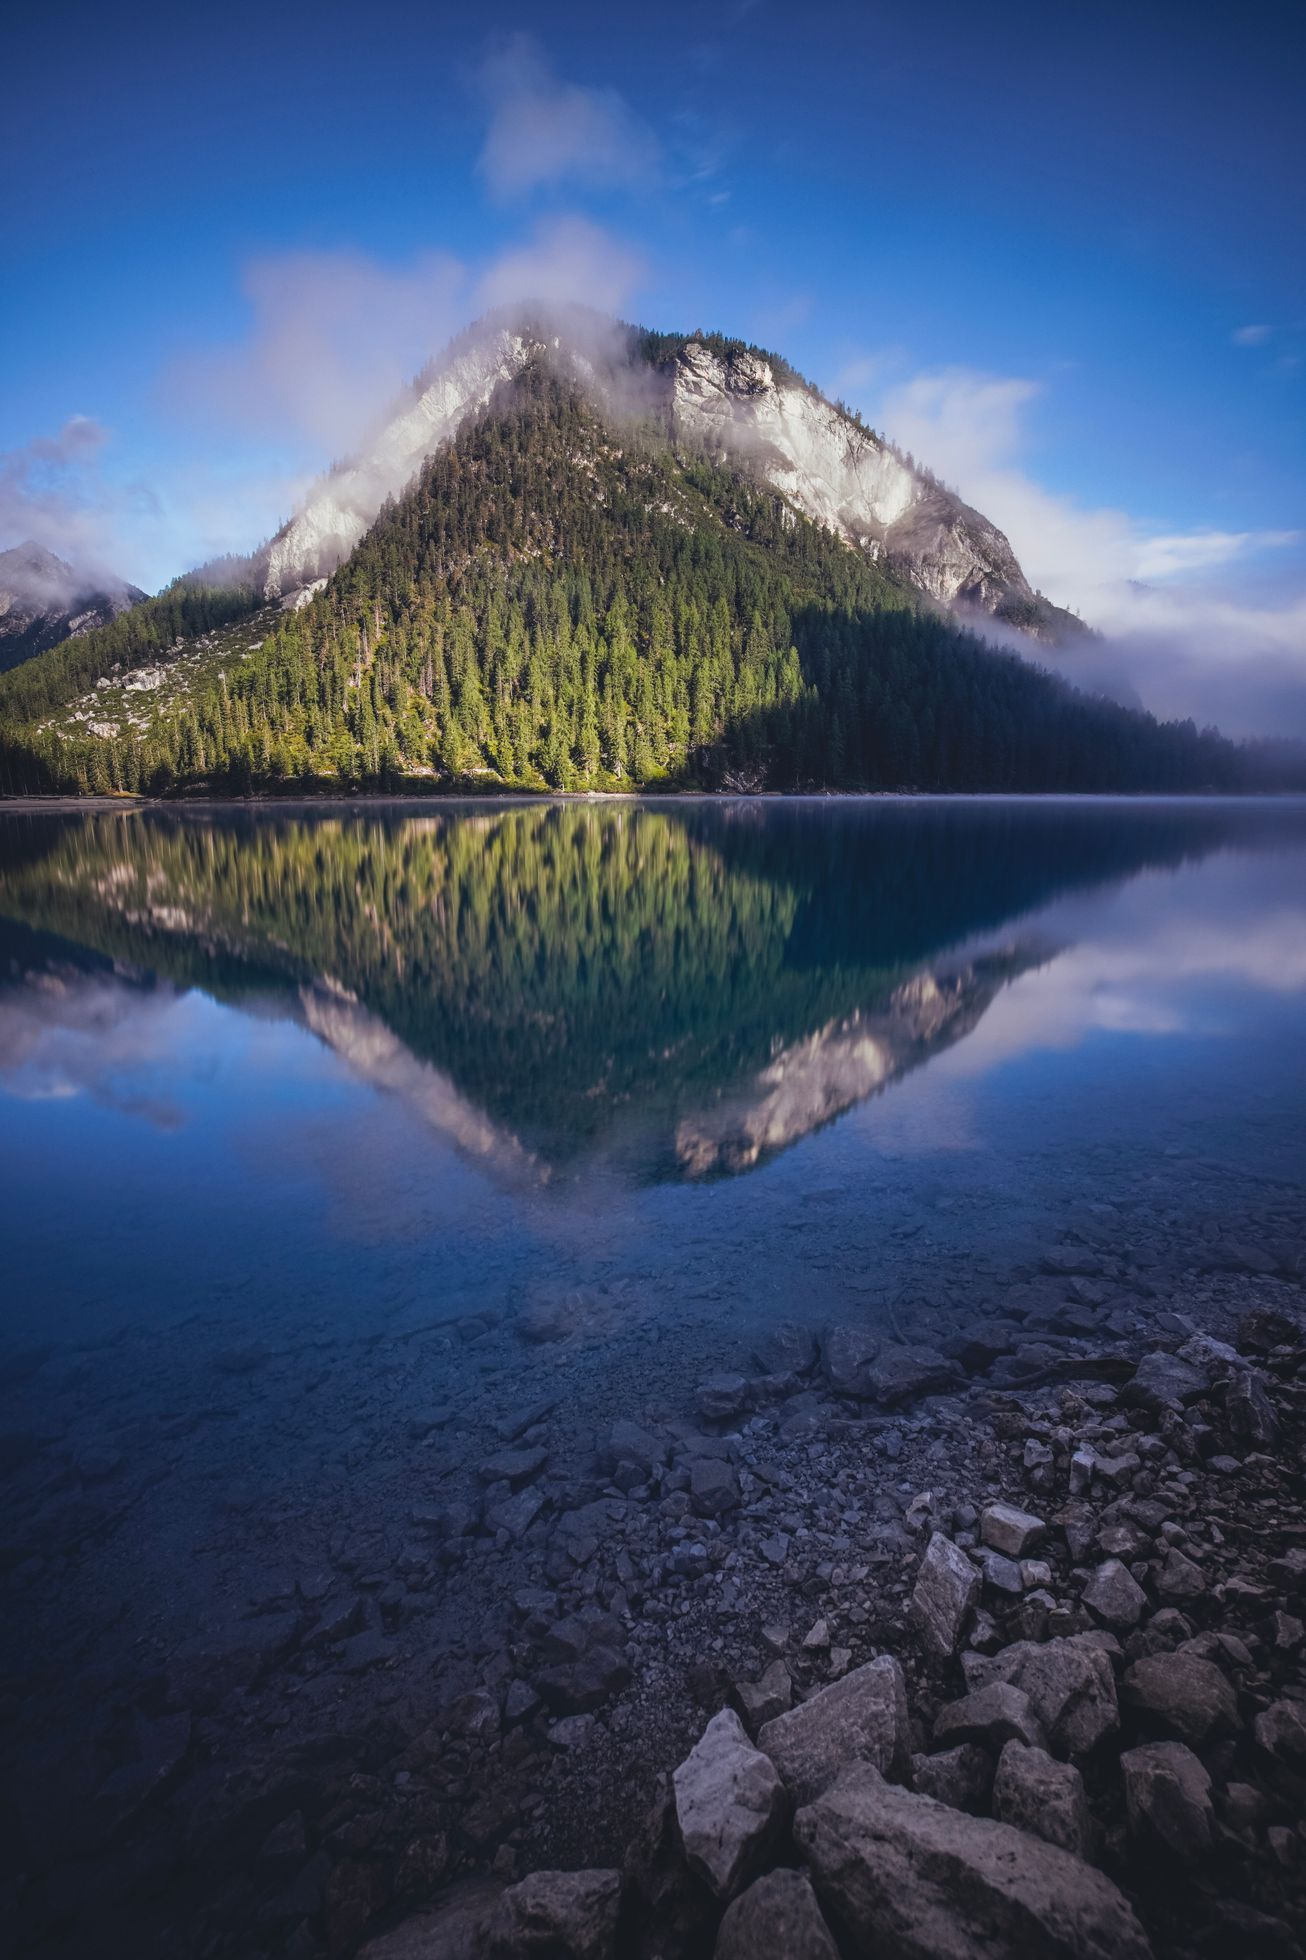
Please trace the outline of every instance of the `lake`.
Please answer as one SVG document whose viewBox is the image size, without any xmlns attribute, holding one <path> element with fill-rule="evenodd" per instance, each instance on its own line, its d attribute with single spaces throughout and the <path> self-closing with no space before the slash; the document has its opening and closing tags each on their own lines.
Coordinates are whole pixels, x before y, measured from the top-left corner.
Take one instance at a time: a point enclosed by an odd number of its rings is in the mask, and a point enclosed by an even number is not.
<svg viewBox="0 0 1306 1960">
<path fill-rule="evenodd" d="M 0 1463 L 5 1475 L 3 1659 L 14 1765 L 30 1779 L 29 1857 L 45 1888 L 31 1910 L 30 1951 L 82 1952 L 87 1913 L 148 1952 L 204 1889 L 162 1824 L 128 1880 L 110 1879 L 105 1817 L 133 1819 L 155 1785 L 185 1790 L 187 1819 L 248 1765 L 250 1692 L 288 1666 L 288 1683 L 258 1706 L 259 1765 L 353 1723 L 410 1730 L 411 1697 L 472 1687 L 497 1652 L 539 1513 L 589 1491 L 594 1441 L 616 1421 L 684 1407 L 707 1375 L 744 1372 L 777 1329 L 858 1320 L 902 1339 L 999 1299 L 1067 1241 L 1129 1268 L 1136 1316 L 1177 1271 L 1277 1270 L 1300 1239 L 1306 1156 L 1306 804 L 888 799 L 43 811 L 0 813 L 0 1215 L 4 1251 Z M 439 1557 L 451 1506 L 477 1503 L 477 1465 L 525 1438 L 550 1460 L 545 1484 L 520 1466 L 501 1481 L 537 1504 L 461 1533 L 503 1558 Z"/>
</svg>

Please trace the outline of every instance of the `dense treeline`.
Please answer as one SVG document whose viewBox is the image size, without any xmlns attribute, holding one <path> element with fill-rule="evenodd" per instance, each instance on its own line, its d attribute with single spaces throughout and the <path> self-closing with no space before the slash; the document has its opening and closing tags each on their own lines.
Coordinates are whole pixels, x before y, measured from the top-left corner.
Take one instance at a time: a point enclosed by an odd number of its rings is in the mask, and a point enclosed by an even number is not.
<svg viewBox="0 0 1306 1960">
<path fill-rule="evenodd" d="M 486 413 L 427 464 L 412 491 L 383 514 L 319 599 L 286 619 L 260 650 L 138 738 L 97 739 L 60 729 L 56 709 L 116 660 L 135 665 L 210 622 L 221 595 L 180 588 L 33 664 L 0 688 L 0 788 L 164 791 L 198 783 L 241 794 L 265 784 L 500 786 L 572 790 L 657 786 L 1007 790 L 1168 790 L 1238 786 L 1239 753 L 1218 736 L 1086 698 L 1013 656 L 1001 655 L 922 604 L 915 594 L 748 478 L 695 455 L 675 455 L 658 430 L 606 430 L 579 394 L 541 365 L 499 391 Z M 237 593 L 230 618 L 254 600 Z"/>
</svg>

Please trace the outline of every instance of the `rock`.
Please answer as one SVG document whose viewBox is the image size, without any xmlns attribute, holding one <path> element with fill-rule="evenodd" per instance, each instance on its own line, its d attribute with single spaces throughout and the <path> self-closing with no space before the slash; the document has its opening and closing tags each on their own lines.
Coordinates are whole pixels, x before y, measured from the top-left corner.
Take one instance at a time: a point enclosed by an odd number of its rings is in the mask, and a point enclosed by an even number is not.
<svg viewBox="0 0 1306 1960">
<path fill-rule="evenodd" d="M 845 1930 L 856 1951 L 911 1960 L 1121 1960 L 1150 1960 L 1150 1948 L 1126 1900 L 1109 1880 L 1067 1852 L 998 1822 L 974 1818 L 888 1784 L 869 1766 L 851 1770 L 797 1816 L 794 1834 L 811 1867 L 818 1898 Z"/>
<path fill-rule="evenodd" d="M 1093 1834 L 1083 1780 L 1077 1767 L 1057 1761 L 1044 1750 L 1013 1739 L 1004 1746 L 993 1782 L 993 1815 L 1004 1823 L 1033 1834 L 1081 1859 L 1090 1858 Z"/>
<path fill-rule="evenodd" d="M 537 1954 L 541 1960 L 614 1960 L 621 1887 L 620 1874 L 614 1870 L 587 1870 L 575 1872 L 540 1871 L 503 1891 L 487 1922 L 486 1960 L 526 1960 Z"/>
<path fill-rule="evenodd" d="M 248 1620 L 235 1622 L 181 1642 L 172 1651 L 167 1666 L 169 1687 L 177 1702 L 203 1713 L 233 1690 L 252 1686 L 290 1654 L 299 1639 L 301 1621 L 296 1613 L 264 1614 Z"/>
<path fill-rule="evenodd" d="M 548 1451 L 542 1448 L 502 1450 L 479 1465 L 478 1475 L 486 1483 L 506 1481 L 515 1488 L 537 1476 L 548 1462 Z"/>
<path fill-rule="evenodd" d="M 1233 1434 L 1261 1450 L 1274 1450 L 1280 1442 L 1282 1432 L 1272 1404 L 1260 1375 L 1245 1366 L 1231 1379 L 1226 1396 L 1225 1408 Z"/>
<path fill-rule="evenodd" d="M 727 1374 L 717 1374 L 700 1383 L 695 1394 L 696 1405 L 701 1415 L 712 1421 L 725 1421 L 745 1413 L 752 1407 L 753 1397 L 749 1382 L 742 1376 Z"/>
<path fill-rule="evenodd" d="M 1087 1754 L 1118 1727 L 1119 1713 L 1114 1676 L 1108 1656 L 1100 1643 L 1105 1636 L 1077 1634 L 1037 1643 L 1022 1640 L 992 1656 L 967 1656 L 965 1665 L 968 1682 L 973 1689 L 1004 1680 L 1023 1690 L 1045 1730 L 1052 1754 L 1076 1759 Z"/>
<path fill-rule="evenodd" d="M 984 1587 L 1010 1598 L 1019 1598 L 1025 1588 L 1020 1564 L 1000 1553 L 985 1547 L 977 1554 L 982 1571 Z"/>
<path fill-rule="evenodd" d="M 1210 1776 L 1196 1755 L 1181 1742 L 1167 1741 L 1146 1744 L 1121 1755 L 1129 1830 L 1145 1852 L 1160 1847 L 1185 1863 L 1196 1864 L 1211 1852 L 1213 1818 Z"/>
<path fill-rule="evenodd" d="M 979 1598 L 982 1577 L 965 1553 L 943 1534 L 935 1532 L 929 1541 L 911 1598 L 911 1607 L 929 1650 L 938 1658 L 949 1659 L 956 1651 L 967 1622 Z"/>
<path fill-rule="evenodd" d="M 934 1727 L 934 1742 L 954 1744 L 972 1742 L 984 1745 L 995 1753 L 1012 1739 L 1041 1748 L 1045 1740 L 1043 1728 L 1027 1695 L 1020 1689 L 1005 1682 L 993 1682 L 944 1707 L 937 1716 Z"/>
<path fill-rule="evenodd" d="M 1236 1340 L 1239 1351 L 1267 1353 L 1279 1346 L 1300 1346 L 1306 1343 L 1306 1328 L 1298 1317 L 1286 1311 L 1266 1306 L 1254 1306 L 1243 1313 L 1239 1321 Z"/>
<path fill-rule="evenodd" d="M 736 1683 L 735 1694 L 741 1715 L 750 1730 L 754 1731 L 789 1710 L 792 1704 L 792 1679 L 784 1660 L 777 1660 L 768 1666 L 758 1681 Z"/>
<path fill-rule="evenodd" d="M 485 1522 L 492 1531 L 506 1531 L 513 1540 L 521 1539 L 543 1508 L 543 1499 L 535 1487 L 519 1490 L 515 1495 L 486 1507 Z"/>
<path fill-rule="evenodd" d="M 987 1809 L 993 1784 L 993 1763 L 987 1752 L 976 1744 L 968 1742 L 934 1755 L 913 1755 L 912 1760 L 912 1785 L 917 1791 L 951 1807 L 979 1814 Z"/>
<path fill-rule="evenodd" d="M 957 1365 L 933 1348 L 917 1345 L 893 1343 L 884 1346 L 863 1371 L 869 1393 L 868 1399 L 886 1405 L 902 1403 L 955 1385 L 959 1377 Z"/>
<path fill-rule="evenodd" d="M 761 1728 L 757 1745 L 769 1755 L 798 1802 L 809 1802 L 849 1764 L 864 1762 L 898 1780 L 906 1776 L 910 1760 L 910 1722 L 904 1677 L 897 1659 L 882 1654 Z"/>
<path fill-rule="evenodd" d="M 1237 1697 L 1223 1674 L 1213 1663 L 1190 1654 L 1172 1653 L 1148 1656 L 1133 1663 L 1123 1676 L 1122 1695 L 1126 1706 L 1145 1729 L 1156 1730 L 1196 1748 L 1216 1739 L 1236 1734 L 1240 1727 Z"/>
<path fill-rule="evenodd" d="M 1124 1564 L 1117 1558 L 1109 1558 L 1095 1569 L 1083 1594 L 1084 1603 L 1100 1621 L 1116 1630 L 1128 1630 L 1137 1625 L 1147 1605 L 1147 1596 Z"/>
<path fill-rule="evenodd" d="M 880 1340 L 864 1328 L 844 1324 L 828 1329 L 821 1341 L 821 1370 L 831 1389 L 837 1393 L 865 1400 L 875 1399 L 869 1371 L 882 1346 Z"/>
<path fill-rule="evenodd" d="M 680 1836 L 689 1865 L 702 1876 L 718 1899 L 730 1899 L 760 1872 L 784 1827 L 788 1809 L 787 1794 L 771 1758 L 751 1744 L 735 1712 L 725 1709 L 711 1719 L 697 1745 L 673 1775 L 673 1793 Z"/>
<path fill-rule="evenodd" d="M 1171 1602 L 1195 1598 L 1206 1590 L 1207 1582 L 1202 1569 L 1175 1546 L 1171 1546 L 1156 1580 L 1157 1591 L 1162 1598 Z"/>
<path fill-rule="evenodd" d="M 1306 1770 L 1306 1708 L 1299 1702 L 1280 1700 L 1271 1704 L 1257 1715 L 1253 1724 L 1253 1735 L 1259 1749 L 1275 1760 L 1298 1771 Z"/>
<path fill-rule="evenodd" d="M 697 1514 L 706 1517 L 717 1517 L 737 1507 L 740 1502 L 740 1486 L 735 1472 L 730 1463 L 711 1458 L 694 1458 L 689 1465 L 691 1499 Z"/>
<path fill-rule="evenodd" d="M 1122 1403 L 1155 1411 L 1168 1408 L 1177 1409 L 1208 1391 L 1211 1385 L 1210 1376 L 1192 1362 L 1159 1350 L 1147 1356 L 1140 1362 L 1132 1380 L 1124 1385 L 1120 1392 Z"/>
<path fill-rule="evenodd" d="M 597 1708 L 629 1684 L 631 1672 L 625 1657 L 614 1649 L 600 1645 L 589 1648 L 578 1659 L 542 1669 L 533 1684 L 552 1712 L 564 1714 L 584 1713 Z"/>
<path fill-rule="evenodd" d="M 984 1544 L 1010 1559 L 1017 1560 L 1025 1556 L 1045 1539 L 1047 1527 L 1042 1520 L 1005 1502 L 998 1502 L 985 1507 L 980 1518 L 980 1535 Z"/>
<path fill-rule="evenodd" d="M 767 1375 L 800 1376 L 810 1374 L 817 1364 L 819 1349 L 817 1338 L 813 1331 L 797 1323 L 785 1323 L 772 1330 L 759 1345 L 753 1357 L 757 1366 Z"/>
<path fill-rule="evenodd" d="M 838 1951 L 805 1873 L 780 1868 L 758 1879 L 726 1909 L 714 1951 L 714 1960 L 839 1960 Z"/>
<path fill-rule="evenodd" d="M 647 1475 L 664 1465 L 668 1461 L 669 1449 L 664 1440 L 632 1421 L 618 1421 L 609 1434 L 606 1452 L 607 1461 L 614 1467 L 628 1462 Z"/>
</svg>

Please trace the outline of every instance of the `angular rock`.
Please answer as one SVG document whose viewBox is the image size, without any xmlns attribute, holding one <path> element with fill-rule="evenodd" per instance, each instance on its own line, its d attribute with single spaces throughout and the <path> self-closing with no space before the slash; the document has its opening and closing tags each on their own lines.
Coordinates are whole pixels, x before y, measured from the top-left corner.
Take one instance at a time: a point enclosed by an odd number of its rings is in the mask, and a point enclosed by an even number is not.
<svg viewBox="0 0 1306 1960">
<path fill-rule="evenodd" d="M 975 1814 L 981 1814 L 987 1809 L 992 1789 L 994 1770 L 992 1759 L 984 1749 L 973 1743 L 965 1743 L 934 1755 L 914 1755 L 912 1759 L 912 1785 L 915 1790 L 941 1803 Z"/>
<path fill-rule="evenodd" d="M 967 1622 L 979 1598 L 982 1582 L 980 1573 L 964 1552 L 943 1534 L 935 1532 L 929 1541 L 911 1598 L 911 1607 L 928 1648 L 937 1658 L 948 1659 L 956 1652 Z"/>
<path fill-rule="evenodd" d="M 993 1682 L 940 1709 L 934 1725 L 935 1744 L 971 1742 L 983 1745 L 996 1753 L 1013 1739 L 1041 1749 L 1045 1740 L 1044 1731 L 1027 1694 L 1007 1682 Z"/>
<path fill-rule="evenodd" d="M 767 1375 L 800 1376 L 809 1374 L 817 1364 L 819 1351 L 817 1337 L 812 1330 L 797 1323 L 784 1323 L 771 1331 L 760 1344 L 754 1356 L 755 1364 Z"/>
<path fill-rule="evenodd" d="M 1004 1746 L 993 1782 L 993 1814 L 998 1820 L 1030 1833 L 1084 1860 L 1091 1856 L 1093 1833 L 1083 1780 L 1077 1767 L 1057 1761 L 1044 1750 L 1013 1739 Z"/>
<path fill-rule="evenodd" d="M 889 1406 L 918 1398 L 955 1385 L 959 1377 L 958 1366 L 936 1350 L 922 1345 L 892 1343 L 883 1347 L 863 1371 L 869 1390 L 868 1399 Z"/>
<path fill-rule="evenodd" d="M 1157 1591 L 1162 1598 L 1172 1602 L 1192 1599 L 1205 1592 L 1207 1585 L 1206 1577 L 1200 1566 L 1185 1556 L 1176 1546 L 1171 1546 L 1156 1580 Z"/>
<path fill-rule="evenodd" d="M 892 1778 L 905 1778 L 910 1763 L 910 1722 L 903 1671 L 895 1658 L 884 1654 L 861 1666 L 787 1713 L 766 1724 L 758 1735 L 758 1746 L 769 1755 L 798 1803 L 809 1802 L 850 1764 L 865 1762 Z"/>
<path fill-rule="evenodd" d="M 629 1463 L 647 1474 L 664 1465 L 668 1461 L 669 1449 L 665 1441 L 650 1431 L 631 1421 L 618 1421 L 609 1434 L 606 1452 L 608 1462 L 615 1467 L 623 1463 Z"/>
<path fill-rule="evenodd" d="M 770 1757 L 751 1744 L 736 1713 L 725 1709 L 712 1718 L 695 1748 L 674 1773 L 673 1788 L 677 1822 L 689 1866 L 702 1876 L 718 1899 L 730 1899 L 761 1872 L 783 1828 L 788 1812 L 788 1796 Z"/>
<path fill-rule="evenodd" d="M 1155 1411 L 1168 1408 L 1177 1409 L 1208 1391 L 1211 1385 L 1210 1376 L 1193 1363 L 1178 1356 L 1159 1351 L 1144 1357 L 1131 1380 L 1120 1391 L 1122 1403 Z"/>
<path fill-rule="evenodd" d="M 1238 1733 L 1241 1726 L 1236 1694 L 1222 1672 L 1211 1662 L 1185 1652 L 1149 1656 L 1132 1663 L 1122 1679 L 1122 1697 L 1126 1706 L 1143 1727 L 1199 1748 L 1209 1742 Z"/>
<path fill-rule="evenodd" d="M 980 1518 L 980 1532 L 983 1543 L 1008 1558 L 1019 1560 L 1041 1543 L 1046 1534 L 1046 1525 L 1041 1519 L 1005 1502 L 998 1502 L 985 1507 Z"/>
<path fill-rule="evenodd" d="M 1045 1731 L 1052 1754 L 1076 1759 L 1087 1754 L 1118 1728 L 1119 1712 L 1114 1675 L 1100 1635 L 1078 1634 L 1036 1643 L 1022 1640 L 992 1656 L 967 1656 L 966 1678 L 973 1689 L 1004 1680 L 1024 1691 Z"/>
<path fill-rule="evenodd" d="M 1197 1864 L 1211 1852 L 1213 1815 L 1210 1776 L 1196 1755 L 1181 1742 L 1154 1742 L 1123 1753 L 1121 1760 L 1129 1830 L 1145 1851 L 1162 1848 L 1185 1863 Z"/>
<path fill-rule="evenodd" d="M 839 1960 L 838 1952 L 806 1874 L 780 1868 L 756 1880 L 725 1912 L 714 1951 L 714 1960 Z"/>
<path fill-rule="evenodd" d="M 615 1870 L 587 1870 L 575 1872 L 539 1871 L 503 1891 L 486 1926 L 486 1960 L 524 1960 L 537 1955 L 543 1960 L 614 1960 L 621 1891 L 620 1874 Z"/>
<path fill-rule="evenodd" d="M 719 1374 L 708 1378 L 697 1386 L 695 1397 L 697 1407 L 701 1415 L 712 1421 L 725 1421 L 747 1412 L 753 1404 L 752 1388 L 746 1378 L 737 1375 Z"/>
<path fill-rule="evenodd" d="M 631 1671 L 624 1655 L 611 1648 L 596 1646 L 588 1649 L 577 1659 L 543 1669 L 535 1678 L 535 1687 L 550 1709 L 558 1714 L 578 1714 L 594 1710 L 629 1684 Z"/>
<path fill-rule="evenodd" d="M 1273 1450 L 1281 1442 L 1282 1430 L 1262 1379 L 1254 1370 L 1244 1367 L 1231 1380 L 1227 1391 L 1225 1407 L 1233 1434 L 1259 1450 Z"/>
<path fill-rule="evenodd" d="M 504 1449 L 481 1463 L 478 1473 L 481 1479 L 488 1483 L 507 1481 L 515 1488 L 537 1476 L 548 1462 L 548 1451 L 542 1448 Z"/>
<path fill-rule="evenodd" d="M 703 1517 L 719 1517 L 740 1504 L 740 1486 L 735 1472 L 729 1462 L 703 1457 L 693 1459 L 689 1465 L 691 1498 L 696 1512 Z"/>
<path fill-rule="evenodd" d="M 743 1720 L 752 1732 L 789 1710 L 792 1704 L 792 1681 L 787 1664 L 778 1658 L 766 1668 L 757 1682 L 740 1682 L 736 1684 L 735 1694 Z"/>
<path fill-rule="evenodd" d="M 875 1399 L 869 1372 L 882 1344 L 878 1337 L 861 1327 L 842 1324 L 827 1330 L 821 1340 L 821 1369 L 828 1384 L 836 1393 L 867 1400 Z"/>
<path fill-rule="evenodd" d="M 1136 1626 L 1147 1606 L 1147 1595 L 1119 1558 L 1109 1558 L 1095 1569 L 1083 1594 L 1083 1602 L 1101 1622 L 1114 1629 L 1124 1631 Z"/>
<path fill-rule="evenodd" d="M 1266 1755 L 1300 1772 L 1306 1769 L 1306 1707 L 1296 1701 L 1280 1700 L 1271 1704 L 1257 1715 L 1253 1724 L 1253 1734 L 1257 1745 Z"/>
<path fill-rule="evenodd" d="M 500 1530 L 506 1531 L 513 1540 L 520 1539 L 543 1509 L 543 1499 L 536 1487 L 529 1487 L 500 1502 L 486 1507 L 485 1520 L 490 1529 L 496 1532 Z"/>
<path fill-rule="evenodd" d="M 1069 1853 L 1001 1823 L 972 1817 L 888 1784 L 870 1767 L 854 1769 L 797 1815 L 794 1835 L 807 1857 L 820 1901 L 846 1930 L 856 1950 L 907 1960 L 1091 1960 L 1151 1960 L 1151 1949 L 1128 1903 L 1110 1881 Z"/>
</svg>

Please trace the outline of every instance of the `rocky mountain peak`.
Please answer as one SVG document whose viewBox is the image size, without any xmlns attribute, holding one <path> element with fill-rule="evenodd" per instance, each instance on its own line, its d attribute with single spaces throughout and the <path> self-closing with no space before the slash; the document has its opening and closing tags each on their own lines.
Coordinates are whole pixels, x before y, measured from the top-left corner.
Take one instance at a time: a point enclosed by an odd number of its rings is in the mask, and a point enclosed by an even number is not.
<svg viewBox="0 0 1306 1960">
<path fill-rule="evenodd" d="M 0 553 L 0 672 L 64 640 L 109 622 L 146 597 L 140 589 L 110 576 L 82 572 L 36 541 L 29 539 Z"/>
</svg>

